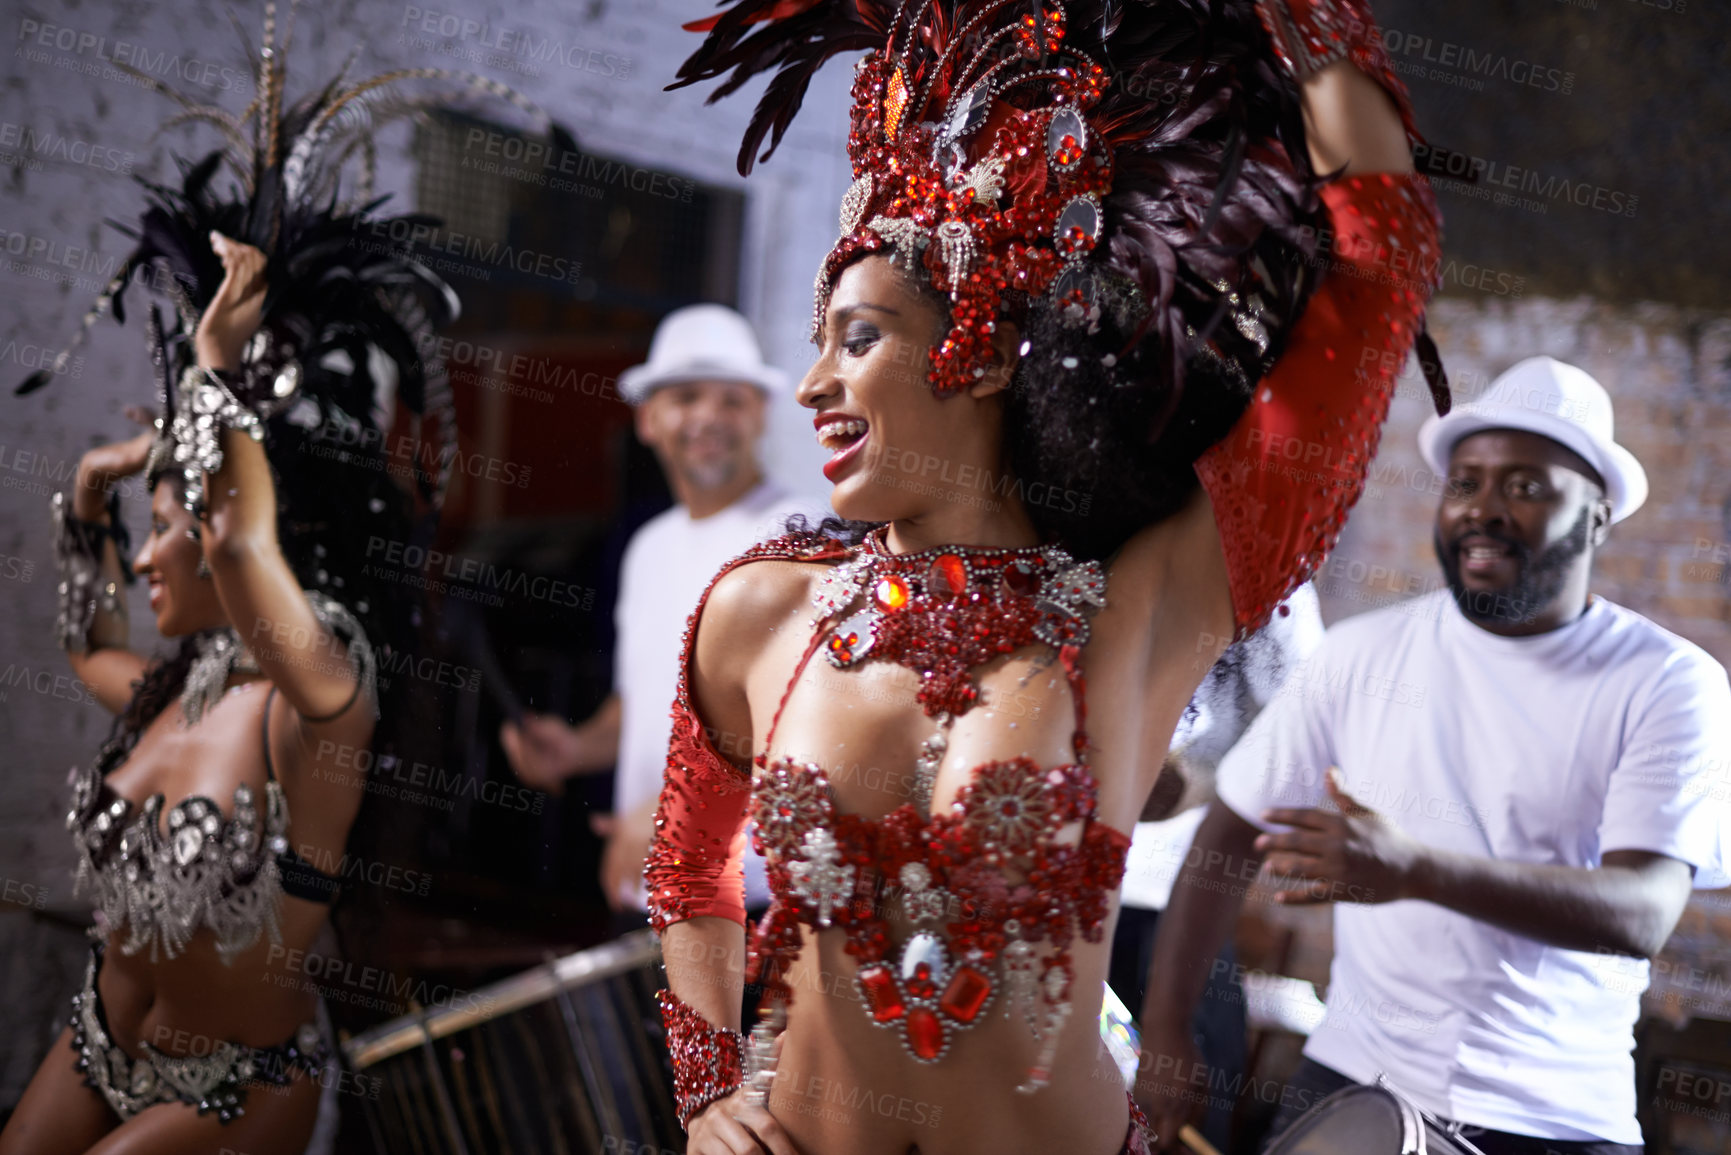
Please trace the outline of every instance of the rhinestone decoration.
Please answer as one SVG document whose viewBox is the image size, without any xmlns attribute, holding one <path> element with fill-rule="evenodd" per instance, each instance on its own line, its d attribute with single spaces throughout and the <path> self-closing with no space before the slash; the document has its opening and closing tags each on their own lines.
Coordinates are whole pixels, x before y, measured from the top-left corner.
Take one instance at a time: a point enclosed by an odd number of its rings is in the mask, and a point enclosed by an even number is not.
<svg viewBox="0 0 1731 1155">
<path fill-rule="evenodd" d="M 1065 206 L 1054 227 L 1053 241 L 1059 252 L 1068 258 L 1081 257 L 1094 248 L 1103 230 L 1103 214 L 1098 198 L 1090 193 L 1073 199 Z"/>
<path fill-rule="evenodd" d="M 213 1041 L 202 1053 L 181 1056 L 165 1054 L 148 1040 L 139 1041 L 136 1059 L 108 1035 L 106 1018 L 95 986 L 103 949 L 98 944 L 91 952 L 82 989 L 72 997 L 71 1045 L 77 1057 L 74 1067 L 86 1084 L 98 1092 L 122 1122 L 161 1103 L 180 1103 L 194 1107 L 199 1115 L 215 1114 L 223 1124 L 243 1116 L 250 1084 L 288 1087 L 302 1073 L 316 1076 L 331 1062 L 332 1050 L 315 1023 L 303 1023 L 290 1041 L 266 1047 L 247 1046 L 224 1040 Z"/>
<path fill-rule="evenodd" d="M 839 210 L 839 236 L 846 236 L 858 229 L 870 202 L 873 186 L 873 176 L 869 173 L 863 173 L 856 178 L 844 195 Z"/>
<path fill-rule="evenodd" d="M 1071 941 L 1099 941 L 1109 903 L 1122 877 L 1128 839 L 1095 819 L 1095 783 L 1080 760 L 1085 753 L 1079 654 L 1089 615 L 1105 604 L 1105 572 L 1054 547 L 1011 549 L 947 547 L 899 555 L 889 553 L 881 528 L 844 556 L 813 592 L 819 648 L 840 668 L 882 658 L 920 673 L 922 706 L 937 724 L 920 748 L 913 797 L 879 821 L 839 812 L 830 780 L 820 764 L 758 757 L 751 807 L 757 847 L 765 854 L 773 902 L 752 936 L 749 980 L 760 982 L 778 1007 L 793 997 L 785 978 L 801 948 L 802 927 L 845 932 L 862 1009 L 872 1022 L 895 1033 L 908 1056 L 921 1063 L 938 1062 L 968 1028 L 982 1020 L 1004 986 L 1006 1013 L 1017 1009 L 1043 1048 L 1028 1083 L 1049 1078 L 1050 1048 L 1068 1012 Z M 954 719 L 978 700 L 974 666 L 1054 636 L 1077 710 L 1076 762 L 1046 769 L 1026 757 L 978 765 L 945 812 L 930 813 L 930 795 Z M 890 915 L 899 909 L 913 930 L 899 945 L 892 941 Z M 1058 830 L 1079 824 L 1080 842 L 1056 840 Z M 899 887 L 899 899 L 877 896 L 887 886 Z"/>
<path fill-rule="evenodd" d="M 1054 235 L 1060 217 L 1079 196 L 1104 197 L 1112 187 L 1111 149 L 1085 119 L 1111 81 L 1101 64 L 1064 45 L 1065 9 L 1051 2 L 993 34 L 945 80 L 949 95 L 941 108 L 930 100 L 929 77 L 912 93 L 895 38 L 917 34 L 899 25 L 882 51 L 869 54 L 856 71 L 849 153 L 862 208 L 849 203 L 842 218 L 867 220 L 838 239 L 819 271 L 814 289 L 813 335 L 819 331 L 834 278 L 853 257 L 889 246 L 892 259 L 911 271 L 922 272 L 951 299 L 951 328 L 930 353 L 929 382 L 940 397 L 968 387 L 983 375 L 991 353 L 990 336 L 1012 302 L 1047 293 L 1080 241 L 1061 248 Z M 988 50 L 1006 32 L 1013 39 L 1015 53 Z M 1033 108 L 1022 108 L 1002 97 L 1011 87 L 1024 102 L 1031 91 Z M 1009 189 L 1019 190 L 1010 204 L 1002 204 Z M 957 29 L 955 43 L 969 42 L 969 36 Z M 858 183 L 867 173 L 876 177 L 869 186 Z"/>
<path fill-rule="evenodd" d="M 856 867 L 842 863 L 833 832 L 823 827 L 806 831 L 802 841 L 801 856 L 788 865 L 792 893 L 806 900 L 815 909 L 817 925 L 822 929 L 831 926 L 833 909 L 846 903 L 852 894 Z"/>
<path fill-rule="evenodd" d="M 909 99 L 908 88 L 902 72 L 899 68 L 891 76 L 883 103 L 883 132 L 887 140 L 894 141 L 898 134 Z"/>
<path fill-rule="evenodd" d="M 880 529 L 869 536 L 861 555 L 830 572 L 813 594 L 813 605 L 830 616 L 854 603 L 860 591 L 869 589 L 870 606 L 832 625 L 823 647 L 828 661 L 843 669 L 871 656 L 895 662 L 921 674 L 919 700 L 929 716 L 962 715 L 979 697 L 969 671 L 974 666 L 1038 640 L 1053 646 L 1084 645 L 1090 635 L 1087 616 L 1105 604 L 1105 574 L 1097 562 L 1080 563 L 1059 547 L 1001 551 L 954 546 L 902 555 L 889 554 Z"/>
<path fill-rule="evenodd" d="M 1052 166 L 1060 172 L 1072 172 L 1081 162 L 1086 153 L 1088 130 L 1081 116 L 1074 108 L 1060 107 L 1053 112 L 1046 131 L 1046 147 Z"/>
<path fill-rule="evenodd" d="M 961 220 L 948 220 L 937 226 L 936 233 L 940 261 L 944 268 L 944 280 L 948 285 L 952 300 L 956 300 L 962 287 L 966 283 L 977 253 L 977 246 L 969 226 Z"/>
<path fill-rule="evenodd" d="M 657 993 L 675 1078 L 675 1107 L 681 1127 L 688 1130 L 691 1118 L 709 1104 L 731 1093 L 744 1083 L 743 1036 L 738 1030 L 714 1027 L 702 1015 L 669 991 L 663 990 Z"/>
<path fill-rule="evenodd" d="M 870 584 L 871 558 L 862 554 L 854 559 L 830 568 L 818 584 L 813 597 L 813 603 L 819 611 L 818 620 L 829 616 L 853 603 Z"/>
<path fill-rule="evenodd" d="M 1097 786 L 1087 769 L 1081 649 L 1067 642 L 1057 652 L 1075 708 L 1074 762 L 1044 768 L 1026 758 L 971 769 L 953 805 L 933 813 L 928 798 L 909 799 L 878 819 L 839 811 L 831 781 L 822 765 L 758 753 L 752 779 L 722 758 L 694 710 L 683 676 L 676 696 L 668 773 L 648 869 L 654 927 L 720 911 L 709 879 L 726 870 L 730 845 L 746 813 L 757 819 L 753 838 L 765 857 L 772 903 L 750 934 L 746 979 L 764 987 L 767 1006 L 786 1008 L 795 996 L 789 979 L 808 932 L 843 934 L 863 1015 L 891 1031 L 914 1061 L 938 1062 L 969 1028 L 992 1012 L 1001 990 L 1043 1044 L 1068 1016 L 1072 943 L 1101 941 L 1112 897 L 1122 880 L 1129 838 L 1096 818 Z M 1104 572 L 1053 548 L 997 549 L 946 547 L 902 555 L 889 554 L 879 530 L 852 547 L 811 533 L 790 535 L 743 555 L 833 563 L 833 572 L 815 584 L 814 655 L 837 627 L 865 610 L 877 615 L 869 657 L 895 661 L 919 672 L 924 685 L 947 679 L 949 695 L 971 684 L 971 667 L 1038 640 L 1034 625 L 1058 612 L 1085 620 L 1105 600 Z M 920 756 L 933 771 L 943 757 L 954 712 L 935 702 L 924 705 L 937 724 Z M 692 645 L 696 613 L 687 624 L 686 650 Z"/>
<path fill-rule="evenodd" d="M 930 886 L 930 872 L 923 864 L 911 862 L 904 865 L 900 873 L 900 880 L 903 890 L 903 907 L 909 921 L 914 923 L 935 922 L 943 919 L 949 900 L 949 895 L 943 889 Z"/>
<path fill-rule="evenodd" d="M 92 761 L 72 772 L 72 806 L 66 819 L 77 853 L 75 891 L 92 894 L 98 908 L 96 936 L 130 956 L 147 949 L 152 962 L 179 957 L 200 930 L 210 929 L 218 956 L 229 962 L 265 938 L 281 942 L 278 920 L 283 890 L 278 856 L 288 852 L 289 813 L 281 785 L 268 777 L 262 792 L 242 781 L 233 787 L 230 817 L 213 798 L 194 794 L 168 807 L 161 792 L 137 804 L 117 795 L 104 776 L 124 759 L 127 751 L 111 742 Z M 183 716 L 194 701 L 194 723 L 219 697 L 231 671 L 257 667 L 240 661 L 245 652 L 232 628 L 203 635 L 182 694 Z M 304 591 L 315 618 L 344 643 L 362 690 L 372 695 L 377 663 L 360 623 L 340 603 L 317 591 Z"/>
</svg>

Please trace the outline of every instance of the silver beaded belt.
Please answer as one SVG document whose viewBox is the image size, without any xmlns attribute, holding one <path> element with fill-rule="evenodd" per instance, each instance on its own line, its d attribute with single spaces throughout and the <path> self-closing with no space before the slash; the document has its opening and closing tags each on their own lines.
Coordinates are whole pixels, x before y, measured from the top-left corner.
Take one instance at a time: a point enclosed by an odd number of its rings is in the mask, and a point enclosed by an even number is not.
<svg viewBox="0 0 1731 1155">
<path fill-rule="evenodd" d="M 200 1115 L 216 1113 L 224 1124 L 242 1115 L 248 1084 L 288 1085 L 300 1070 L 314 1075 L 330 1061 L 331 1049 L 315 1022 L 304 1023 L 291 1041 L 271 1047 L 254 1047 L 218 1040 L 205 1055 L 169 1056 L 141 1040 L 139 1058 L 133 1058 L 111 1039 L 96 984 L 103 946 L 94 945 L 82 990 L 72 997 L 71 1044 L 78 1057 L 75 1066 L 87 1084 L 98 1091 L 123 1121 L 156 1104 L 178 1102 L 195 1106 Z"/>
</svg>

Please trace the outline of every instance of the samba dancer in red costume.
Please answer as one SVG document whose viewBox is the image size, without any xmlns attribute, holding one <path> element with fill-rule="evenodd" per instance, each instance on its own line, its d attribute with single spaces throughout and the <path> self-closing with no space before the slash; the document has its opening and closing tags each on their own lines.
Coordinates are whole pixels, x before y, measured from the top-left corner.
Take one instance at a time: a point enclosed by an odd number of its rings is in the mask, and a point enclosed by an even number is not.
<svg viewBox="0 0 1731 1155">
<path fill-rule="evenodd" d="M 1427 185 L 1411 172 L 1403 94 L 1362 11 L 1345 3 L 1256 11 L 1247 1 L 911 0 L 895 10 L 860 0 L 743 0 L 706 25 L 711 35 L 681 74 L 686 82 L 779 67 L 741 152 L 744 171 L 770 129 L 779 140 L 815 67 L 839 51 L 871 49 L 857 71 L 849 148 L 856 180 L 841 205 L 841 237 L 819 272 L 814 333 L 820 351 L 798 394 L 815 416 L 839 521 L 755 548 L 722 570 L 691 620 L 648 882 L 670 980 L 663 1007 L 691 1152 L 868 1153 L 1146 1150 L 1139 1117 L 1094 1029 L 1130 829 L 1157 776 L 1172 732 L 1205 670 L 1231 638 L 1251 633 L 1324 558 L 1361 487 L 1398 370 L 1415 341 L 1437 254 L 1438 226 Z M 738 864 L 748 815 L 768 861 L 774 902 L 746 945 Z M 738 1030 L 742 973 L 765 983 L 769 1010 L 748 1038 Z"/>
</svg>

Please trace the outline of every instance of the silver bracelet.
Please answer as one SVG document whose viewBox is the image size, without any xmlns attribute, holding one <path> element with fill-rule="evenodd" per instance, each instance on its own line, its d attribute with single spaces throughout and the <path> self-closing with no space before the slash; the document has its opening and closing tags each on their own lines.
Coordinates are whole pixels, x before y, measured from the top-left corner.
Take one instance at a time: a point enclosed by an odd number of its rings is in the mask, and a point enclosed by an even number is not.
<svg viewBox="0 0 1731 1155">
<path fill-rule="evenodd" d="M 218 372 L 198 366 L 189 366 L 182 374 L 179 393 L 185 404 L 177 407 L 170 432 L 174 462 L 182 468 L 185 482 L 185 504 L 188 509 L 201 509 L 205 497 L 204 476 L 219 471 L 224 461 L 221 436 L 226 428 L 242 429 L 256 441 L 262 441 L 264 434 L 263 424 L 255 412 L 239 400 Z"/>
<path fill-rule="evenodd" d="M 120 528 L 118 494 L 110 490 L 107 500 L 110 522 L 108 526 L 79 519 L 73 513 L 64 490 L 51 497 L 53 553 L 58 573 L 55 638 L 65 652 L 82 654 L 91 651 L 89 633 L 100 611 L 123 615 L 126 611 L 117 582 L 105 578 L 102 572 L 103 541 L 114 539 L 124 567 L 124 530 Z"/>
</svg>

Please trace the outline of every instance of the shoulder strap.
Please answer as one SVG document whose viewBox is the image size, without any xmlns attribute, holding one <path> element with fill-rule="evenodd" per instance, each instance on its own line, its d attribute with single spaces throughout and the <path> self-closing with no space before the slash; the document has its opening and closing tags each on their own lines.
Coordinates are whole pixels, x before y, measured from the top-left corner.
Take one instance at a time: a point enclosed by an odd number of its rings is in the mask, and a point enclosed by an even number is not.
<svg viewBox="0 0 1731 1155">
<path fill-rule="evenodd" d="M 266 697 L 261 726 L 264 759 L 267 781 L 275 781 L 274 771 L 271 754 L 271 747 L 269 735 L 269 723 L 273 701 L 277 691 L 277 687 L 273 683 Z"/>
<path fill-rule="evenodd" d="M 697 723 L 698 733 L 695 737 L 714 754 L 717 760 L 730 765 L 714 748 L 691 701 L 689 689 L 689 672 L 694 653 L 697 628 L 709 596 L 716 584 L 726 575 L 742 565 L 764 560 L 821 561 L 840 559 L 849 555 L 852 549 L 837 539 L 810 532 L 788 534 L 756 545 L 724 564 L 711 579 L 688 619 L 682 643 L 675 707 Z M 815 649 L 820 632 L 809 647 L 800 669 Z M 779 721 L 779 705 L 774 720 Z M 784 692 L 782 700 L 784 705 L 788 694 Z"/>
<path fill-rule="evenodd" d="M 766 759 L 782 714 L 794 688 L 798 683 L 810 659 L 820 646 L 834 615 L 820 620 L 815 627 L 811 638 L 780 698 L 763 743 L 761 752 L 757 756 L 757 764 L 763 764 Z"/>
</svg>

